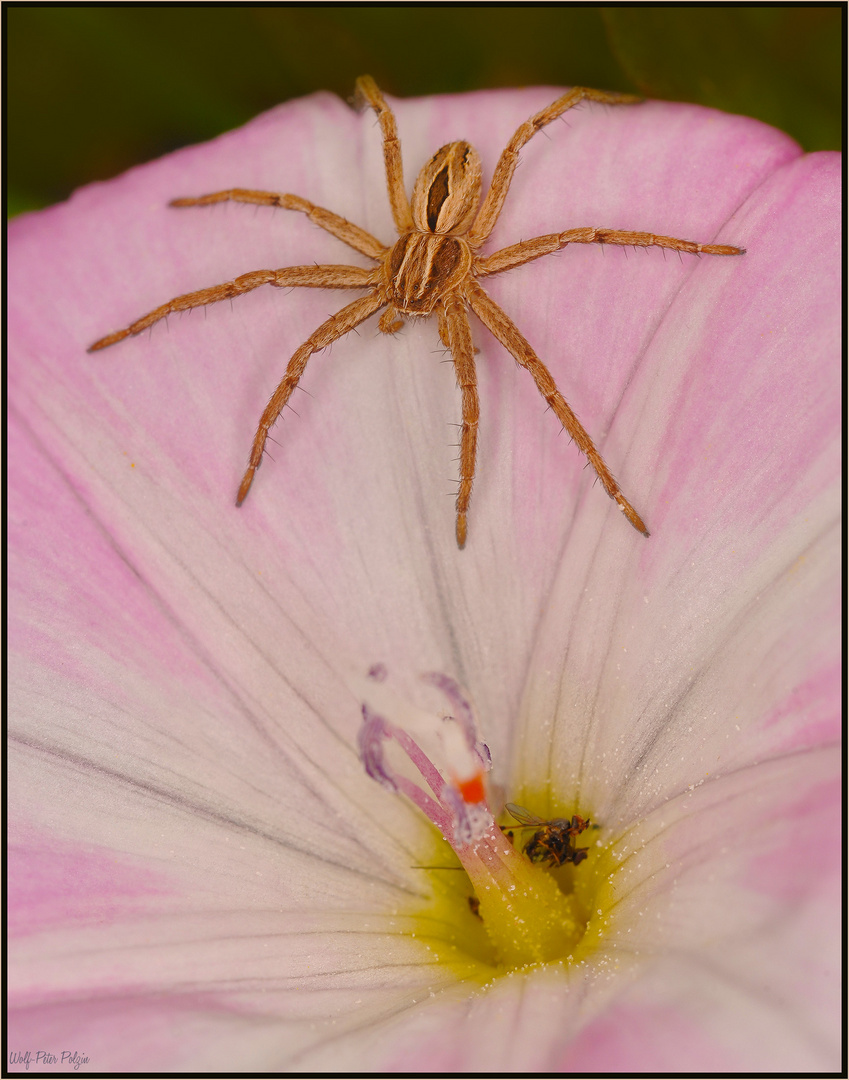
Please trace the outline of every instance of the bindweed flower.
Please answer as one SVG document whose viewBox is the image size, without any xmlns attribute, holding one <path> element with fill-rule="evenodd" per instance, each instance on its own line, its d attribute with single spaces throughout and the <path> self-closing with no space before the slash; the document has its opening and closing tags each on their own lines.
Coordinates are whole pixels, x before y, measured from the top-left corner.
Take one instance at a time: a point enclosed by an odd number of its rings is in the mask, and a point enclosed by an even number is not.
<svg viewBox="0 0 849 1080">
<path fill-rule="evenodd" d="M 411 323 L 391 340 L 369 322 L 311 362 L 245 506 L 232 504 L 258 414 L 294 349 L 341 302 L 336 292 L 263 290 L 185 317 L 91 357 L 86 346 L 171 297 L 260 268 L 361 260 L 299 215 L 234 205 L 175 211 L 168 200 L 236 186 L 295 192 L 391 240 L 378 128 L 325 94 L 274 109 L 239 131 L 79 192 L 66 204 L 12 222 L 9 238 L 9 931 L 9 1052 L 81 1055 L 81 1071 L 807 1071 L 839 1068 L 839 321 L 840 158 L 805 154 L 783 134 L 748 119 L 668 103 L 579 110 L 525 150 L 492 246 L 585 224 L 743 245 L 745 257 L 726 261 L 573 247 L 492 281 L 492 292 L 548 366 L 653 533 L 645 541 L 598 489 L 526 376 L 481 328 L 475 326 L 481 407 L 478 471 L 466 550 L 454 544 L 452 424 L 460 418 L 457 389 L 432 322 Z M 482 154 L 486 177 L 514 127 L 556 95 L 539 89 L 397 103 L 407 178 L 444 142 L 467 137 Z M 530 831 L 500 810 L 507 801 L 544 820 L 585 821 L 586 859 L 554 867 L 528 857 Z"/>
</svg>

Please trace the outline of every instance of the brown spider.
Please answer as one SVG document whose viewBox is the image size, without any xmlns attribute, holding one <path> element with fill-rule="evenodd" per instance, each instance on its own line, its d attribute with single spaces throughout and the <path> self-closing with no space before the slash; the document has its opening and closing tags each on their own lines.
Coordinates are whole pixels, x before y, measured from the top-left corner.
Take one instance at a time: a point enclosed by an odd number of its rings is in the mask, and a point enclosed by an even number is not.
<svg viewBox="0 0 849 1080">
<path fill-rule="evenodd" d="M 576 243 L 654 246 L 698 254 L 739 255 L 745 250 L 734 246 L 697 243 L 654 234 L 584 227 L 526 240 L 483 257 L 478 254 L 498 220 L 522 148 L 539 130 L 585 99 L 614 105 L 639 102 L 635 96 L 575 87 L 520 126 L 499 158 L 488 193 L 481 204 L 482 161 L 473 146 L 461 140 L 442 147 L 419 174 L 409 201 L 405 192 L 400 147 L 394 115 L 371 76 L 364 76 L 356 81 L 356 104 L 373 108 L 381 126 L 389 201 L 399 238 L 391 248 L 349 221 L 296 195 L 234 189 L 171 201 L 174 207 L 207 205 L 228 200 L 294 209 L 379 265 L 372 269 L 344 265 L 302 266 L 250 272 L 230 282 L 176 297 L 123 329 L 96 341 L 88 351 L 99 350 L 142 331 L 167 315 L 230 298 L 264 285 L 370 290 L 329 318 L 296 350 L 259 421 L 246 471 L 238 489 L 237 506 L 245 499 L 261 462 L 268 433 L 289 400 L 312 354 L 320 351 L 384 307 L 378 326 L 383 333 L 397 333 L 406 318 L 437 314 L 440 339 L 451 352 L 462 397 L 459 489 L 456 502 L 458 547 L 464 548 L 467 530 L 466 519 L 474 477 L 479 407 L 473 346 L 467 306 L 532 376 L 543 397 L 595 470 L 603 486 L 638 532 L 649 535 L 644 522 L 625 498 L 589 436 L 557 388 L 551 375 L 511 320 L 482 288 L 477 279 L 513 268 Z"/>
</svg>

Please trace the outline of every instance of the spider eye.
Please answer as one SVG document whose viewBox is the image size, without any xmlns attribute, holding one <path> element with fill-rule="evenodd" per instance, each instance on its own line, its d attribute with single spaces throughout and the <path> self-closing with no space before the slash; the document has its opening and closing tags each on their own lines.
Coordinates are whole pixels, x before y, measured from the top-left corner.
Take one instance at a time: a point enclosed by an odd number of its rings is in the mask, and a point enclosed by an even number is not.
<svg viewBox="0 0 849 1080">
<path fill-rule="evenodd" d="M 441 148 L 419 174 L 412 197 L 412 210 L 415 226 L 419 231 L 442 234 L 458 234 L 468 231 L 478 207 L 481 184 L 481 167 L 479 155 L 467 142 L 455 142 Z"/>
</svg>

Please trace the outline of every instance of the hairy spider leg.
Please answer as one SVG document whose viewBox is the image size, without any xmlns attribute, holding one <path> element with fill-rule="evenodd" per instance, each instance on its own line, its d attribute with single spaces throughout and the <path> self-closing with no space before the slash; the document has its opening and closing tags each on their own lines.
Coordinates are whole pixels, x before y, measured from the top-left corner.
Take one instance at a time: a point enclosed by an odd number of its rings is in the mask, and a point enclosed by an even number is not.
<svg viewBox="0 0 849 1080">
<path fill-rule="evenodd" d="M 369 106 L 375 111 L 382 131 L 384 159 L 389 200 L 396 229 L 399 235 L 404 235 L 414 229 L 410 203 L 404 186 L 402 159 L 395 118 L 373 78 L 369 76 L 362 76 L 356 80 L 354 100 L 357 107 Z"/>
<path fill-rule="evenodd" d="M 237 188 L 233 188 L 196 197 L 182 197 L 171 200 L 170 206 L 179 208 L 210 205 L 228 201 L 277 207 L 303 213 L 315 224 L 344 242 L 349 246 L 375 260 L 381 260 L 389 249 L 371 234 L 342 217 L 299 196 L 287 193 L 277 193 Z"/>
<path fill-rule="evenodd" d="M 479 277 L 500 273 L 561 250 L 570 244 L 608 244 L 633 246 L 645 248 L 658 247 L 687 253 L 724 256 L 745 254 L 745 249 L 728 245 L 706 244 L 643 232 L 633 232 L 585 227 L 533 238 L 499 250 L 488 256 L 476 259 L 475 274 Z"/>
<path fill-rule="evenodd" d="M 645 536 L 649 534 L 644 522 L 624 496 L 588 434 L 556 386 L 553 377 L 515 325 L 475 280 L 470 279 L 462 286 L 465 296 L 473 310 L 483 323 L 508 350 L 519 364 L 530 372 L 541 394 L 592 466 L 609 496 L 617 503 L 631 524 Z"/>
<path fill-rule="evenodd" d="M 498 160 L 489 189 L 467 238 L 472 247 L 479 247 L 487 240 L 499 217 L 517 165 L 519 152 L 537 132 L 583 100 L 589 100 L 612 105 L 639 103 L 642 99 L 634 95 L 612 92 L 600 91 L 582 87 L 574 87 L 551 104 L 523 123 L 515 132 Z"/>
<path fill-rule="evenodd" d="M 327 319 L 295 352 L 289 362 L 286 372 L 271 397 L 261 417 L 253 442 L 248 465 L 239 488 L 236 504 L 241 505 L 250 490 L 255 473 L 261 462 L 269 431 L 285 407 L 301 376 L 311 355 L 325 348 L 364 321 L 386 304 L 379 292 L 376 290 L 366 296 L 358 299 Z"/>
<path fill-rule="evenodd" d="M 272 270 L 259 270 L 241 276 L 232 281 L 176 297 L 138 319 L 126 328 L 108 335 L 92 344 L 87 351 L 92 352 L 108 347 L 130 336 L 136 335 L 171 314 L 214 303 L 243 294 L 266 284 L 277 287 L 356 288 L 372 288 L 376 283 L 376 270 L 343 265 L 317 266 L 313 265 Z"/>
<path fill-rule="evenodd" d="M 467 517 L 475 471 L 475 467 L 479 413 L 479 401 L 471 330 L 463 299 L 455 292 L 450 292 L 442 301 L 438 311 L 440 323 L 440 338 L 449 346 L 454 362 L 457 380 L 462 396 L 462 421 L 460 451 L 460 479 L 456 505 L 456 537 L 458 546 L 461 550 L 465 545 L 467 532 Z"/>
</svg>

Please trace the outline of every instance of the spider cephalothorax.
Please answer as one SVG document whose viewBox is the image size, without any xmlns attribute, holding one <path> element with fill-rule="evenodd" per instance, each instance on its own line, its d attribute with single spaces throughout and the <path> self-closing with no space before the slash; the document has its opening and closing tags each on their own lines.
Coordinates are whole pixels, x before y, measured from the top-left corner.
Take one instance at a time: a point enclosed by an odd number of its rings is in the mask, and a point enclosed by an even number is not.
<svg viewBox="0 0 849 1080">
<path fill-rule="evenodd" d="M 604 487 L 636 529 L 648 536 L 645 524 L 624 496 L 589 436 L 557 388 L 551 374 L 504 311 L 487 294 L 477 280 L 513 268 L 576 243 L 654 246 L 698 254 L 739 255 L 744 250 L 734 246 L 697 243 L 654 234 L 583 227 L 524 241 L 483 257 L 478 254 L 497 222 L 517 164 L 519 151 L 535 133 L 584 99 L 617 105 L 638 102 L 634 96 L 575 87 L 520 126 L 499 158 L 489 190 L 481 203 L 481 160 L 470 143 L 457 141 L 442 147 L 418 175 L 411 201 L 407 198 L 394 116 L 374 81 L 366 76 L 357 80 L 356 100 L 374 109 L 381 125 L 389 200 L 399 238 L 391 247 L 339 216 L 296 195 L 237 189 L 173 200 L 171 206 L 200 206 L 229 200 L 294 209 L 379 265 L 373 269 L 342 265 L 304 266 L 250 272 L 229 282 L 175 298 L 123 329 L 98 340 L 89 351 L 103 348 L 142 331 L 169 314 L 240 295 L 262 285 L 362 289 L 368 292 L 326 320 L 294 353 L 284 375 L 262 414 L 236 501 L 242 504 L 262 459 L 269 431 L 286 405 L 313 353 L 320 351 L 383 308 L 378 329 L 391 334 L 402 328 L 404 318 L 437 314 L 441 341 L 451 352 L 462 397 L 462 416 L 456 534 L 458 546 L 464 547 L 475 464 L 479 409 L 473 344 L 467 311 L 468 307 L 533 377 L 541 394 L 595 470 Z"/>
</svg>

